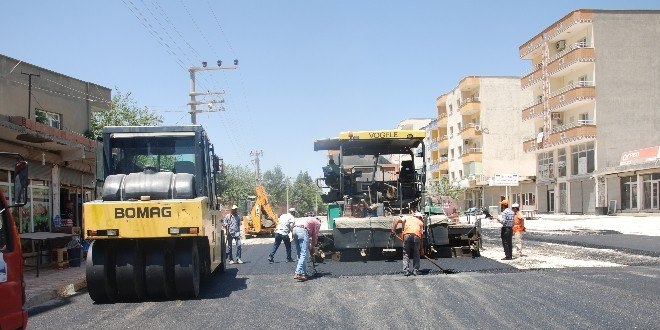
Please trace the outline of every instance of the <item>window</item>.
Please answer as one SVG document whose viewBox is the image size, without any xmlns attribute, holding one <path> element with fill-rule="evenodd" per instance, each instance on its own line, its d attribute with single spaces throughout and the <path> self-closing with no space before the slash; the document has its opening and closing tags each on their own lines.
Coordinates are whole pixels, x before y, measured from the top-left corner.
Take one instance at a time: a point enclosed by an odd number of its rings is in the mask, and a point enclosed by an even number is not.
<svg viewBox="0 0 660 330">
<path fill-rule="evenodd" d="M 449 106 L 449 115 L 452 115 L 453 111 L 453 106 L 451 103 Z"/>
<path fill-rule="evenodd" d="M 459 177 L 462 178 L 463 176 L 463 171 L 461 170 L 459 170 Z"/>
<path fill-rule="evenodd" d="M 546 178 L 544 179 L 554 178 L 554 167 L 553 152 L 552 151 L 539 154 L 538 163 L 538 167 L 537 171 L 540 178 Z"/>
<path fill-rule="evenodd" d="M 455 159 L 454 158 L 454 149 L 452 149 L 450 150 L 451 160 Z"/>
<path fill-rule="evenodd" d="M 591 173 L 595 170 L 594 143 L 592 142 L 587 143 L 571 147 L 571 156 L 572 168 L 571 175 L 577 175 Z"/>
<path fill-rule="evenodd" d="M 565 177 L 567 172 L 566 167 L 567 163 L 566 162 L 566 150 L 564 149 L 559 149 L 558 152 L 558 160 L 557 165 L 558 177 Z"/>
<path fill-rule="evenodd" d="M 60 114 L 54 113 L 39 109 L 35 109 L 35 120 L 40 123 L 45 124 L 49 126 L 61 129 L 61 116 Z"/>
<path fill-rule="evenodd" d="M 449 136 L 452 137 L 453 137 L 453 127 L 450 127 L 450 129 L 449 134 L 450 132 Z"/>
<path fill-rule="evenodd" d="M 621 177 L 621 195 L 622 193 L 621 208 L 624 210 L 637 209 L 637 180 L 636 176 L 631 176 L 627 177 Z"/>
<path fill-rule="evenodd" d="M 578 78 L 578 86 L 582 87 L 587 86 L 588 86 L 587 75 L 585 75 Z"/>
<path fill-rule="evenodd" d="M 459 156 L 463 154 L 462 146 L 459 146 L 458 148 L 458 152 Z"/>
<path fill-rule="evenodd" d="M 462 129 L 462 123 L 459 122 L 457 125 L 457 130 L 460 132 Z"/>
</svg>

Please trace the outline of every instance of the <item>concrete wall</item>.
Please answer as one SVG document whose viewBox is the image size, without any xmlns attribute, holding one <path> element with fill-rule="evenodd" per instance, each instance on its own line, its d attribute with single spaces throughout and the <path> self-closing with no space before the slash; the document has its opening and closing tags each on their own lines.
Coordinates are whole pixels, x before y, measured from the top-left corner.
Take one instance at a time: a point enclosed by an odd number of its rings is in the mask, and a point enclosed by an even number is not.
<svg viewBox="0 0 660 330">
<path fill-rule="evenodd" d="M 89 128 L 91 112 L 109 109 L 109 105 L 111 90 L 105 87 L 83 81 L 5 56 L 0 54 L 0 113 L 7 115 L 28 117 L 28 76 L 20 73 L 30 73 L 40 75 L 32 77 L 32 94 L 30 118 L 35 120 L 35 109 L 40 109 L 60 115 L 62 129 L 75 132 L 82 133 Z"/>
<path fill-rule="evenodd" d="M 653 146 L 660 145 L 660 50 L 660 12 L 594 12 L 594 42 L 596 53 L 596 116 L 597 124 L 596 169 L 618 165 L 622 152 Z"/>
<path fill-rule="evenodd" d="M 523 152 L 521 137 L 533 131 L 533 121 L 522 122 L 521 109 L 532 101 L 533 96 L 530 90 L 521 90 L 519 77 L 483 77 L 481 81 L 480 95 L 481 105 L 481 121 L 483 130 L 483 165 L 484 175 L 489 176 L 506 173 L 513 173 L 522 176 L 535 176 L 535 155 Z"/>
</svg>

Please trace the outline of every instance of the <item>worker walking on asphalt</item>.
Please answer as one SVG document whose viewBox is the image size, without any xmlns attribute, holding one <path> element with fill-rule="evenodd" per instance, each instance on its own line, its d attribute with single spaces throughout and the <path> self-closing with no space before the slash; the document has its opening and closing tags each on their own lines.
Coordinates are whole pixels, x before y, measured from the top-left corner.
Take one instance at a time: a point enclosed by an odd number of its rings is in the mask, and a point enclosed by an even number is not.
<svg viewBox="0 0 660 330">
<path fill-rule="evenodd" d="M 277 226 L 275 232 L 274 236 L 275 240 L 272 249 L 271 253 L 269 254 L 268 261 L 273 264 L 274 260 L 274 256 L 282 241 L 283 241 L 286 249 L 286 262 L 292 262 L 294 261 L 291 256 L 291 243 L 289 235 L 295 223 L 295 218 L 296 212 L 295 208 L 290 208 L 287 213 L 283 214 L 279 217 Z"/>
<path fill-rule="evenodd" d="M 522 214 L 519 210 L 519 203 L 514 203 L 511 207 L 513 212 L 515 213 L 514 218 L 513 228 L 513 233 L 515 242 L 516 250 L 516 254 L 519 258 L 523 256 L 522 251 L 522 245 L 523 233 L 525 230 L 524 222 L 524 218 Z"/>
<path fill-rule="evenodd" d="M 241 222 L 240 217 L 238 214 L 238 206 L 232 204 L 231 212 L 225 216 L 223 224 L 227 233 L 227 252 L 230 265 L 235 263 L 242 264 L 243 262 L 241 259 L 241 235 L 240 230 Z M 236 260 L 235 262 L 232 253 L 232 241 L 236 241 Z"/>
<path fill-rule="evenodd" d="M 499 216 L 498 221 L 502 224 L 501 233 L 501 238 L 505 256 L 502 260 L 512 260 L 512 241 L 513 233 L 512 229 L 514 222 L 514 218 L 515 214 L 513 210 L 509 208 L 509 204 L 508 200 L 502 200 L 500 203 L 501 207 L 505 208 Z"/>
<path fill-rule="evenodd" d="M 396 235 L 396 230 L 400 222 L 403 229 L 402 235 L 403 245 L 403 271 L 406 276 L 419 274 L 420 262 L 420 254 L 424 223 L 422 222 L 423 214 L 416 211 L 413 216 L 396 217 L 392 225 L 392 235 Z M 409 266 L 411 256 L 413 260 L 413 269 L 411 273 Z"/>
<path fill-rule="evenodd" d="M 314 250 L 316 245 L 321 224 L 319 219 L 315 217 L 305 217 L 303 218 L 296 218 L 293 230 L 293 238 L 299 254 L 294 279 L 301 281 L 307 281 L 308 279 L 307 267 L 310 254 L 313 258 Z"/>
</svg>

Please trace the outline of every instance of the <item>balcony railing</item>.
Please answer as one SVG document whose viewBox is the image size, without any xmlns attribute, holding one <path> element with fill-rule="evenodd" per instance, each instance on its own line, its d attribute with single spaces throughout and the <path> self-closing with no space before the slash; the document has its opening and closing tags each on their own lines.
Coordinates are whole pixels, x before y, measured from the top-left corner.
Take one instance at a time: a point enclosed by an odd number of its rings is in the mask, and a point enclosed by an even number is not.
<svg viewBox="0 0 660 330">
<path fill-rule="evenodd" d="M 594 120 L 579 120 L 572 122 L 561 125 L 558 125 L 553 127 L 552 126 L 551 133 L 557 133 L 566 131 L 576 127 L 587 125 L 593 125 L 595 124 Z"/>
<path fill-rule="evenodd" d="M 585 48 L 575 47 L 566 53 L 549 63 L 547 69 L 548 74 L 552 75 L 577 63 L 583 63 L 587 62 L 591 63 L 595 62 L 595 48 Z M 557 55 L 561 55 L 561 53 Z"/>
<path fill-rule="evenodd" d="M 475 123 L 468 123 L 461 129 L 460 134 L 461 138 L 465 139 L 471 137 L 478 135 L 480 135 L 482 131 L 481 129 L 482 125 Z"/>
<path fill-rule="evenodd" d="M 461 104 L 459 108 L 459 112 L 463 115 L 471 115 L 479 111 L 480 111 L 480 102 L 478 97 L 470 97 L 472 98 L 467 98 L 461 102 Z"/>
<path fill-rule="evenodd" d="M 592 48 L 592 44 L 582 41 L 581 42 L 577 42 L 570 45 L 563 50 L 558 53 L 551 58 L 550 57 L 549 63 L 551 63 L 556 60 L 564 56 L 572 51 L 576 49 L 583 48 Z"/>
<path fill-rule="evenodd" d="M 529 119 L 537 117 L 542 116 L 543 112 L 543 102 L 538 100 L 533 103 L 529 105 L 522 110 L 522 116 L 523 120 Z"/>
<path fill-rule="evenodd" d="M 542 63 L 539 63 L 539 64 L 533 67 L 533 71 L 527 75 L 522 78 L 521 79 L 521 88 L 524 89 L 528 88 L 528 87 L 532 86 L 541 81 L 542 73 L 541 67 Z"/>
<path fill-rule="evenodd" d="M 575 82 L 571 82 L 563 87 L 554 91 L 550 93 L 549 98 L 551 98 L 564 93 L 572 89 L 580 87 L 591 87 L 595 86 L 594 82 L 592 81 L 578 81 L 577 83 Z"/>
<path fill-rule="evenodd" d="M 593 82 L 589 81 L 581 81 L 577 83 L 572 83 L 552 93 L 548 102 L 548 110 L 553 111 L 578 102 L 595 100 L 595 88 Z"/>
<path fill-rule="evenodd" d="M 540 142 L 539 144 L 536 138 L 523 142 L 523 148 L 526 152 L 546 150 L 555 147 L 568 144 L 579 141 L 582 142 L 586 140 L 593 140 L 596 138 L 597 126 L 592 124 L 584 123 L 586 124 L 572 126 L 565 129 L 565 130 L 552 133 Z"/>
</svg>

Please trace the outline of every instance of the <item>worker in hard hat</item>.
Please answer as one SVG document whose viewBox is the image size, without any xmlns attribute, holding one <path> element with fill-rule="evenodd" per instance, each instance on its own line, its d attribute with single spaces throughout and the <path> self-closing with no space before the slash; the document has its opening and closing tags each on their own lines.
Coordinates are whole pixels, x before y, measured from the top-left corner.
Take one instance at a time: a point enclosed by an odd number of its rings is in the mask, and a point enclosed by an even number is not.
<svg viewBox="0 0 660 330">
<path fill-rule="evenodd" d="M 273 264 L 274 260 L 274 256 L 282 241 L 283 241 L 285 246 L 286 252 L 286 262 L 292 262 L 294 261 L 291 256 L 291 243 L 289 235 L 293 227 L 295 222 L 296 210 L 295 208 L 290 208 L 287 213 L 282 214 L 279 218 L 277 226 L 274 235 L 275 240 L 270 255 L 269 253 L 268 261 Z"/>
<path fill-rule="evenodd" d="M 392 224 L 392 228 L 391 231 L 393 236 L 396 235 L 396 229 L 400 223 L 403 229 L 402 233 L 403 247 L 403 272 L 405 276 L 414 275 L 418 275 L 420 266 L 420 254 L 424 223 L 422 222 L 423 214 L 419 212 L 415 212 L 412 216 L 408 215 L 409 216 L 396 217 Z M 410 270 L 410 261 L 411 257 L 413 261 L 413 267 L 411 272 Z"/>
<path fill-rule="evenodd" d="M 501 207 L 504 208 L 497 221 L 502 224 L 501 233 L 501 238 L 505 256 L 502 260 L 512 260 L 512 244 L 514 219 L 515 214 L 513 210 L 509 206 L 509 201 L 505 199 L 500 202 Z"/>
</svg>

